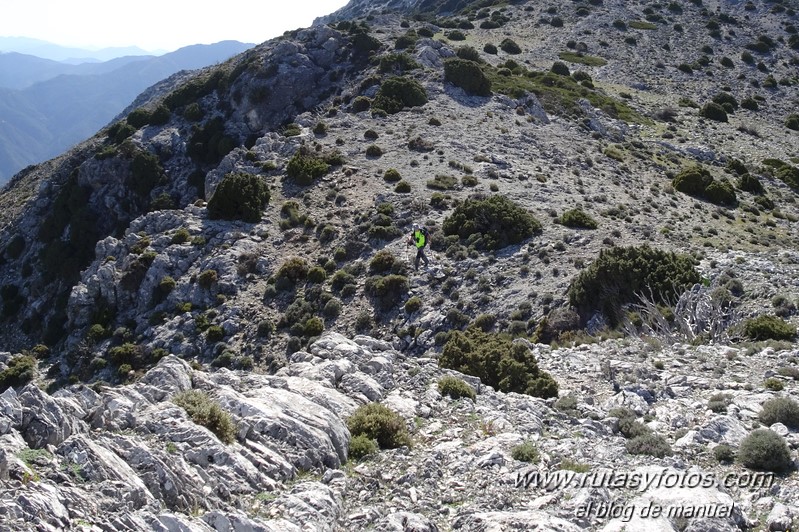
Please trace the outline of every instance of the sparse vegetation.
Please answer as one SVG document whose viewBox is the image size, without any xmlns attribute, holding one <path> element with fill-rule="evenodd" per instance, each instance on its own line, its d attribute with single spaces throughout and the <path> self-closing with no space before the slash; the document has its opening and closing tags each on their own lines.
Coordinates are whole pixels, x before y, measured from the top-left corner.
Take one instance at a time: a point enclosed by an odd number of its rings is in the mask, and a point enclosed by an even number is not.
<svg viewBox="0 0 799 532">
<path fill-rule="evenodd" d="M 204 392 L 197 390 L 188 390 L 177 394 L 172 398 L 172 402 L 184 409 L 191 419 L 197 424 L 206 427 L 220 439 L 223 443 L 230 444 L 235 441 L 236 428 L 229 414 L 224 410 Z"/>
</svg>

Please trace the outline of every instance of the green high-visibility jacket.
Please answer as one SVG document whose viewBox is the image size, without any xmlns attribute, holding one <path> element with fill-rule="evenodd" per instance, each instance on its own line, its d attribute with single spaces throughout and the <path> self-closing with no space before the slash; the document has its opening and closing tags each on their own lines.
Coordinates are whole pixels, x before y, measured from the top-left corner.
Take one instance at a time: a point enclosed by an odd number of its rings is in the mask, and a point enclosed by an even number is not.
<svg viewBox="0 0 799 532">
<path fill-rule="evenodd" d="M 418 230 L 414 232 L 413 236 L 414 242 L 417 248 L 423 248 L 426 244 L 426 239 L 422 231 Z"/>
</svg>

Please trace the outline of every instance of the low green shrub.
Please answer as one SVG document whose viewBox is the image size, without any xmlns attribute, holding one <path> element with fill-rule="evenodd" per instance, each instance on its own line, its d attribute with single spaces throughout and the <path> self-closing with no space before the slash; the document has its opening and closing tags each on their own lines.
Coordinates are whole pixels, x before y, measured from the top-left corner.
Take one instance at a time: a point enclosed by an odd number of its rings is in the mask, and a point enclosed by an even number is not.
<svg viewBox="0 0 799 532">
<path fill-rule="evenodd" d="M 729 106 L 733 111 L 738 109 L 739 104 L 736 98 L 730 94 L 726 92 L 721 92 L 712 97 L 712 101 L 717 104 L 723 107 Z"/>
<path fill-rule="evenodd" d="M 596 229 L 598 226 L 596 220 L 579 208 L 575 208 L 564 212 L 560 218 L 560 223 L 565 226 L 573 228 Z"/>
<path fill-rule="evenodd" d="M 266 183 L 261 176 L 245 173 L 229 173 L 224 176 L 207 205 L 208 213 L 210 219 L 241 220 L 252 223 L 260 222 L 263 208 L 269 202 L 270 194 Z"/>
<path fill-rule="evenodd" d="M 720 105 L 714 102 L 708 102 L 701 108 L 699 114 L 703 117 L 712 120 L 720 122 L 728 122 L 728 117 L 727 113 L 724 108 Z"/>
<path fill-rule="evenodd" d="M 220 439 L 224 444 L 232 444 L 235 440 L 236 428 L 229 414 L 224 410 L 204 392 L 196 390 L 188 390 L 177 394 L 172 398 L 172 402 L 185 410 L 194 423 L 206 427 Z"/>
<path fill-rule="evenodd" d="M 521 49 L 517 43 L 513 40 L 509 38 L 505 38 L 500 44 L 500 49 L 509 54 L 513 54 L 513 55 L 521 53 Z"/>
<path fill-rule="evenodd" d="M 748 173 L 743 173 L 739 179 L 738 188 L 743 191 L 752 193 L 757 195 L 761 195 L 765 193 L 765 190 L 762 184 L 758 178 Z"/>
<path fill-rule="evenodd" d="M 525 441 L 524 443 L 514 446 L 511 450 L 511 455 L 514 460 L 532 463 L 538 463 L 540 456 L 536 444 L 532 441 Z"/>
<path fill-rule="evenodd" d="M 692 257 L 659 250 L 644 245 L 639 247 L 615 247 L 601 251 L 599 257 L 579 274 L 571 283 L 568 290 L 570 304 L 575 307 L 583 320 L 589 319 L 596 311 L 602 311 L 614 328 L 622 319 L 621 309 L 623 305 L 637 301 L 637 294 L 643 293 L 652 297 L 655 303 L 664 303 L 699 281 L 700 277 Z"/>
<path fill-rule="evenodd" d="M 495 195 L 485 199 L 468 199 L 459 204 L 450 216 L 444 219 L 442 228 L 445 235 L 456 235 L 462 239 L 467 239 L 479 249 L 497 250 L 514 244 L 518 244 L 541 231 L 541 223 L 526 210 L 512 201 L 500 195 Z"/>
<path fill-rule="evenodd" d="M 367 147 L 365 152 L 367 157 L 376 158 L 382 156 L 383 151 L 378 145 L 372 144 Z"/>
<path fill-rule="evenodd" d="M 713 448 L 713 453 L 716 460 L 721 463 L 729 463 L 734 462 L 736 458 L 736 454 L 734 449 L 730 446 L 726 444 L 719 444 Z"/>
<path fill-rule="evenodd" d="M 379 449 L 377 441 L 364 434 L 359 434 L 359 435 L 352 437 L 349 443 L 348 458 L 357 460 L 369 455 L 377 453 Z"/>
<path fill-rule="evenodd" d="M 202 288 L 209 289 L 216 283 L 218 279 L 218 275 L 216 270 L 212 269 L 206 269 L 199 274 L 197 278 L 197 282 Z"/>
<path fill-rule="evenodd" d="M 449 190 L 454 189 L 457 183 L 457 179 L 452 176 L 442 174 L 438 174 L 432 179 L 427 181 L 426 184 L 427 188 L 435 190 Z"/>
<path fill-rule="evenodd" d="M 321 158 L 316 155 L 311 153 L 304 146 L 294 154 L 287 164 L 286 169 L 286 176 L 299 186 L 307 186 L 313 183 L 316 179 L 325 175 L 330 169 L 330 165 Z"/>
<path fill-rule="evenodd" d="M 732 397 L 728 394 L 721 393 L 717 393 L 710 397 L 708 401 L 708 408 L 715 413 L 720 414 L 726 414 L 728 406 L 731 404 Z"/>
<path fill-rule="evenodd" d="M 36 377 L 37 369 L 37 362 L 34 356 L 28 355 L 17 355 L 9 360 L 7 368 L 0 372 L 0 392 L 10 387 L 18 388 L 25 385 L 31 381 Z"/>
<path fill-rule="evenodd" d="M 785 121 L 785 126 L 792 130 L 799 131 L 799 114 L 794 113 L 788 116 Z"/>
<path fill-rule="evenodd" d="M 461 88 L 469 94 L 481 96 L 491 96 L 491 82 L 485 75 L 480 66 L 473 61 L 459 58 L 449 58 L 444 61 L 444 80 L 456 86 Z"/>
<path fill-rule="evenodd" d="M 366 293 L 370 296 L 374 298 L 378 306 L 383 309 L 387 309 L 395 307 L 403 299 L 409 288 L 408 278 L 404 275 L 392 274 L 383 276 L 377 275 L 369 277 L 366 281 L 364 288 Z"/>
<path fill-rule="evenodd" d="M 784 389 L 784 385 L 781 380 L 773 377 L 765 379 L 764 384 L 765 388 L 772 391 L 780 391 Z"/>
<path fill-rule="evenodd" d="M 452 330 L 438 361 L 440 366 L 479 377 L 483 383 L 505 392 L 516 392 L 546 398 L 557 396 L 558 386 L 555 380 L 546 372 L 539 369 L 535 356 L 524 343 L 513 343 L 509 336 L 495 333 L 487 333 L 475 327 L 470 327 L 464 332 Z"/>
<path fill-rule="evenodd" d="M 409 182 L 404 180 L 400 180 L 395 187 L 394 191 L 397 193 L 409 193 L 411 190 L 411 186 Z"/>
<path fill-rule="evenodd" d="M 660 458 L 673 454 L 670 446 L 663 436 L 653 433 L 648 434 L 641 435 L 628 440 L 626 444 L 626 449 L 628 453 L 636 455 L 647 455 Z"/>
<path fill-rule="evenodd" d="M 225 334 L 224 330 L 221 326 L 213 325 L 208 327 L 206 331 L 206 338 L 209 343 L 215 343 L 220 341 L 224 338 Z"/>
<path fill-rule="evenodd" d="M 474 401 L 476 397 L 474 389 L 467 383 L 463 380 L 453 376 L 445 376 L 438 380 L 438 391 L 443 396 L 448 396 L 453 399 L 459 399 L 463 397 L 467 397 Z"/>
<path fill-rule="evenodd" d="M 400 181 L 401 179 L 400 173 L 395 168 L 390 168 L 385 171 L 384 176 L 384 181 L 391 183 Z"/>
<path fill-rule="evenodd" d="M 257 326 L 257 333 L 258 337 L 265 338 L 271 337 L 275 330 L 275 324 L 270 320 L 261 320 Z"/>
<path fill-rule="evenodd" d="M 758 416 L 760 422 L 767 426 L 777 423 L 781 423 L 792 429 L 799 429 L 799 403 L 793 399 L 788 397 L 776 397 L 766 401 L 762 406 L 762 409 Z"/>
<path fill-rule="evenodd" d="M 456 54 L 458 58 L 465 60 L 471 61 L 477 63 L 482 62 L 479 52 L 471 46 L 461 46 L 456 49 Z"/>
<path fill-rule="evenodd" d="M 715 180 L 707 169 L 701 166 L 692 166 L 681 171 L 672 181 L 672 185 L 676 190 L 695 197 L 701 198 L 718 205 L 735 205 L 737 198 L 733 186 L 726 180 Z"/>
<path fill-rule="evenodd" d="M 300 282 L 306 279 L 310 269 L 308 264 L 304 259 L 297 257 L 292 257 L 284 262 L 278 269 L 275 274 L 275 283 L 278 290 L 290 289 Z"/>
<path fill-rule="evenodd" d="M 560 61 L 555 61 L 550 70 L 553 74 L 564 76 L 570 76 L 571 72 L 566 64 Z"/>
<path fill-rule="evenodd" d="M 347 420 L 347 425 L 352 437 L 363 436 L 375 440 L 381 449 L 389 449 L 404 446 L 411 447 L 411 441 L 405 421 L 400 415 L 384 405 L 377 403 L 369 403 L 358 408 Z"/>
<path fill-rule="evenodd" d="M 758 429 L 753 431 L 742 440 L 738 450 L 738 461 L 744 466 L 750 469 L 780 472 L 788 470 L 792 467 L 792 461 L 785 440 L 776 433 L 768 429 Z"/>
<path fill-rule="evenodd" d="M 744 322 L 743 327 L 744 335 L 753 340 L 792 340 L 796 335 L 796 327 L 776 316 L 770 315 L 762 315 L 757 317 L 748 319 Z"/>
<path fill-rule="evenodd" d="M 411 78 L 399 76 L 390 78 L 382 83 L 372 103 L 372 109 L 379 109 L 389 114 L 394 114 L 401 111 L 404 107 L 414 107 L 423 105 L 428 102 L 426 92 L 423 86 L 418 82 Z"/>
<path fill-rule="evenodd" d="M 404 310 L 409 314 L 417 311 L 422 308 L 422 300 L 417 296 L 413 296 L 407 300 L 404 306 Z"/>
</svg>

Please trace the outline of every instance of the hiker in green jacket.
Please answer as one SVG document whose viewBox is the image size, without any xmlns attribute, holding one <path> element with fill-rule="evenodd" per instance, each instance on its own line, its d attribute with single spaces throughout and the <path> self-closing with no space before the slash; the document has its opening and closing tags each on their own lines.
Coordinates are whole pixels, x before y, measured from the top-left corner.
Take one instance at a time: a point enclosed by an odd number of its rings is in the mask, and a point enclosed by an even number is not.
<svg viewBox="0 0 799 532">
<path fill-rule="evenodd" d="M 415 260 L 415 270 L 418 271 L 419 263 L 421 258 L 424 262 L 426 268 L 429 263 L 424 251 L 429 241 L 429 234 L 426 228 L 418 225 L 419 224 L 413 224 L 412 232 L 408 240 L 407 245 L 415 245 L 417 252 Z"/>
</svg>

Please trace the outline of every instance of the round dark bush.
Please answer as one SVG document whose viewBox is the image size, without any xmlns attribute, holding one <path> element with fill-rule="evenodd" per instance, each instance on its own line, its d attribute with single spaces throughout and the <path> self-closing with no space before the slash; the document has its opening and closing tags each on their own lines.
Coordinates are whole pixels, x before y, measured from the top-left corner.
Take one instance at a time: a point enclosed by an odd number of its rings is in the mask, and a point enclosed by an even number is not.
<svg viewBox="0 0 799 532">
<path fill-rule="evenodd" d="M 567 227 L 575 228 L 594 229 L 598 227 L 596 220 L 579 208 L 575 208 L 564 212 L 560 219 L 561 224 Z"/>
<path fill-rule="evenodd" d="M 261 221 L 261 212 L 269 200 L 269 190 L 264 180 L 259 176 L 251 174 L 237 173 L 230 173 L 225 175 L 208 203 L 208 217 L 212 219 L 233 220 L 241 220 L 252 223 Z"/>
<path fill-rule="evenodd" d="M 552 73 L 564 76 L 570 76 L 570 71 L 567 65 L 560 61 L 556 61 L 551 68 Z"/>
<path fill-rule="evenodd" d="M 597 311 L 601 311 L 610 321 L 611 326 L 616 326 L 621 318 L 621 308 L 624 304 L 636 302 L 638 293 L 649 293 L 656 303 L 661 303 L 700 281 L 700 273 L 696 270 L 693 257 L 659 250 L 644 245 L 639 247 L 615 247 L 601 251 L 599 257 L 579 274 L 572 282 L 568 290 L 570 304 L 575 307 L 583 320 L 587 320 Z"/>
<path fill-rule="evenodd" d="M 505 392 L 517 392 L 544 398 L 556 397 L 558 393 L 558 383 L 546 372 L 539 369 L 534 353 L 524 343 L 514 343 L 509 337 L 493 333 L 486 333 L 477 328 L 471 327 L 464 332 L 456 330 L 451 331 L 438 362 L 440 366 L 479 377 L 483 383 Z"/>
<path fill-rule="evenodd" d="M 505 38 L 500 44 L 500 49 L 509 54 L 520 54 L 522 50 L 516 42 L 509 38 Z"/>
<path fill-rule="evenodd" d="M 372 108 L 382 110 L 389 114 L 393 114 L 400 111 L 405 107 L 412 107 L 424 105 L 428 101 L 425 89 L 415 80 L 408 77 L 393 77 L 385 81 L 380 87 L 372 103 Z"/>
<path fill-rule="evenodd" d="M 788 128 L 792 130 L 799 131 L 799 114 L 791 114 L 786 118 L 785 125 Z"/>
<path fill-rule="evenodd" d="M 385 171 L 384 176 L 384 180 L 387 182 L 397 182 L 401 180 L 400 173 L 395 168 L 390 168 Z"/>
<path fill-rule="evenodd" d="M 722 122 L 728 122 L 728 118 L 727 113 L 721 105 L 714 102 L 707 102 L 700 110 L 700 116 L 707 118 L 711 120 Z"/>
<path fill-rule="evenodd" d="M 769 426 L 775 423 L 781 423 L 792 429 L 799 429 L 799 403 L 788 397 L 777 397 L 768 400 L 763 404 L 761 412 L 759 414 L 759 419 L 764 425 Z"/>
<path fill-rule="evenodd" d="M 770 315 L 763 315 L 749 319 L 744 322 L 744 335 L 754 340 L 792 340 L 796 335 L 796 327 L 776 316 Z"/>
<path fill-rule="evenodd" d="M 370 438 L 364 434 L 360 434 L 351 438 L 349 445 L 348 458 L 356 460 L 377 452 L 379 448 L 376 440 Z"/>
<path fill-rule="evenodd" d="M 472 61 L 458 58 L 449 58 L 444 61 L 444 79 L 449 82 L 463 89 L 468 93 L 480 96 L 487 96 L 491 95 L 491 82 L 485 75 L 479 65 Z"/>
<path fill-rule="evenodd" d="M 477 235 L 475 245 L 480 249 L 494 250 L 503 248 L 509 245 L 520 243 L 541 231 L 541 224 L 532 215 L 519 205 L 503 196 L 496 195 L 485 199 L 467 199 L 457 206 L 451 215 L 444 220 L 442 228 L 445 235 L 458 235 L 462 240 Z"/>
<path fill-rule="evenodd" d="M 638 455 L 648 455 L 658 458 L 662 458 L 672 454 L 671 448 L 667 441 L 660 435 L 653 433 L 641 435 L 628 440 L 626 444 L 626 449 L 628 453 Z"/>
<path fill-rule="evenodd" d="M 475 400 L 476 396 L 474 389 L 467 383 L 461 379 L 453 376 L 445 376 L 438 381 L 438 389 L 442 396 L 448 396 L 453 399 L 457 399 L 465 397 Z"/>
<path fill-rule="evenodd" d="M 498 49 L 497 46 L 491 43 L 486 43 L 484 46 L 483 51 L 488 54 L 492 55 L 496 55 L 498 53 Z"/>
<path fill-rule="evenodd" d="M 300 148 L 286 165 L 286 176 L 299 186 L 307 186 L 312 184 L 314 180 L 326 174 L 330 169 L 330 165 L 323 160 L 309 153 L 304 148 Z"/>
<path fill-rule="evenodd" d="M 471 46 L 462 46 L 456 49 L 456 56 L 462 59 L 471 61 L 476 62 L 482 62 L 479 52 Z"/>
<path fill-rule="evenodd" d="M 783 438 L 776 433 L 768 429 L 757 429 L 743 439 L 738 450 L 738 459 L 742 465 L 750 469 L 780 472 L 790 469 L 792 465 L 789 451 Z"/>
<path fill-rule="evenodd" d="M 389 449 L 404 446 L 411 447 L 411 442 L 404 419 L 398 414 L 384 405 L 377 403 L 369 403 L 358 408 L 347 420 L 348 428 L 353 437 L 362 435 L 377 442 L 381 449 Z"/>
</svg>

